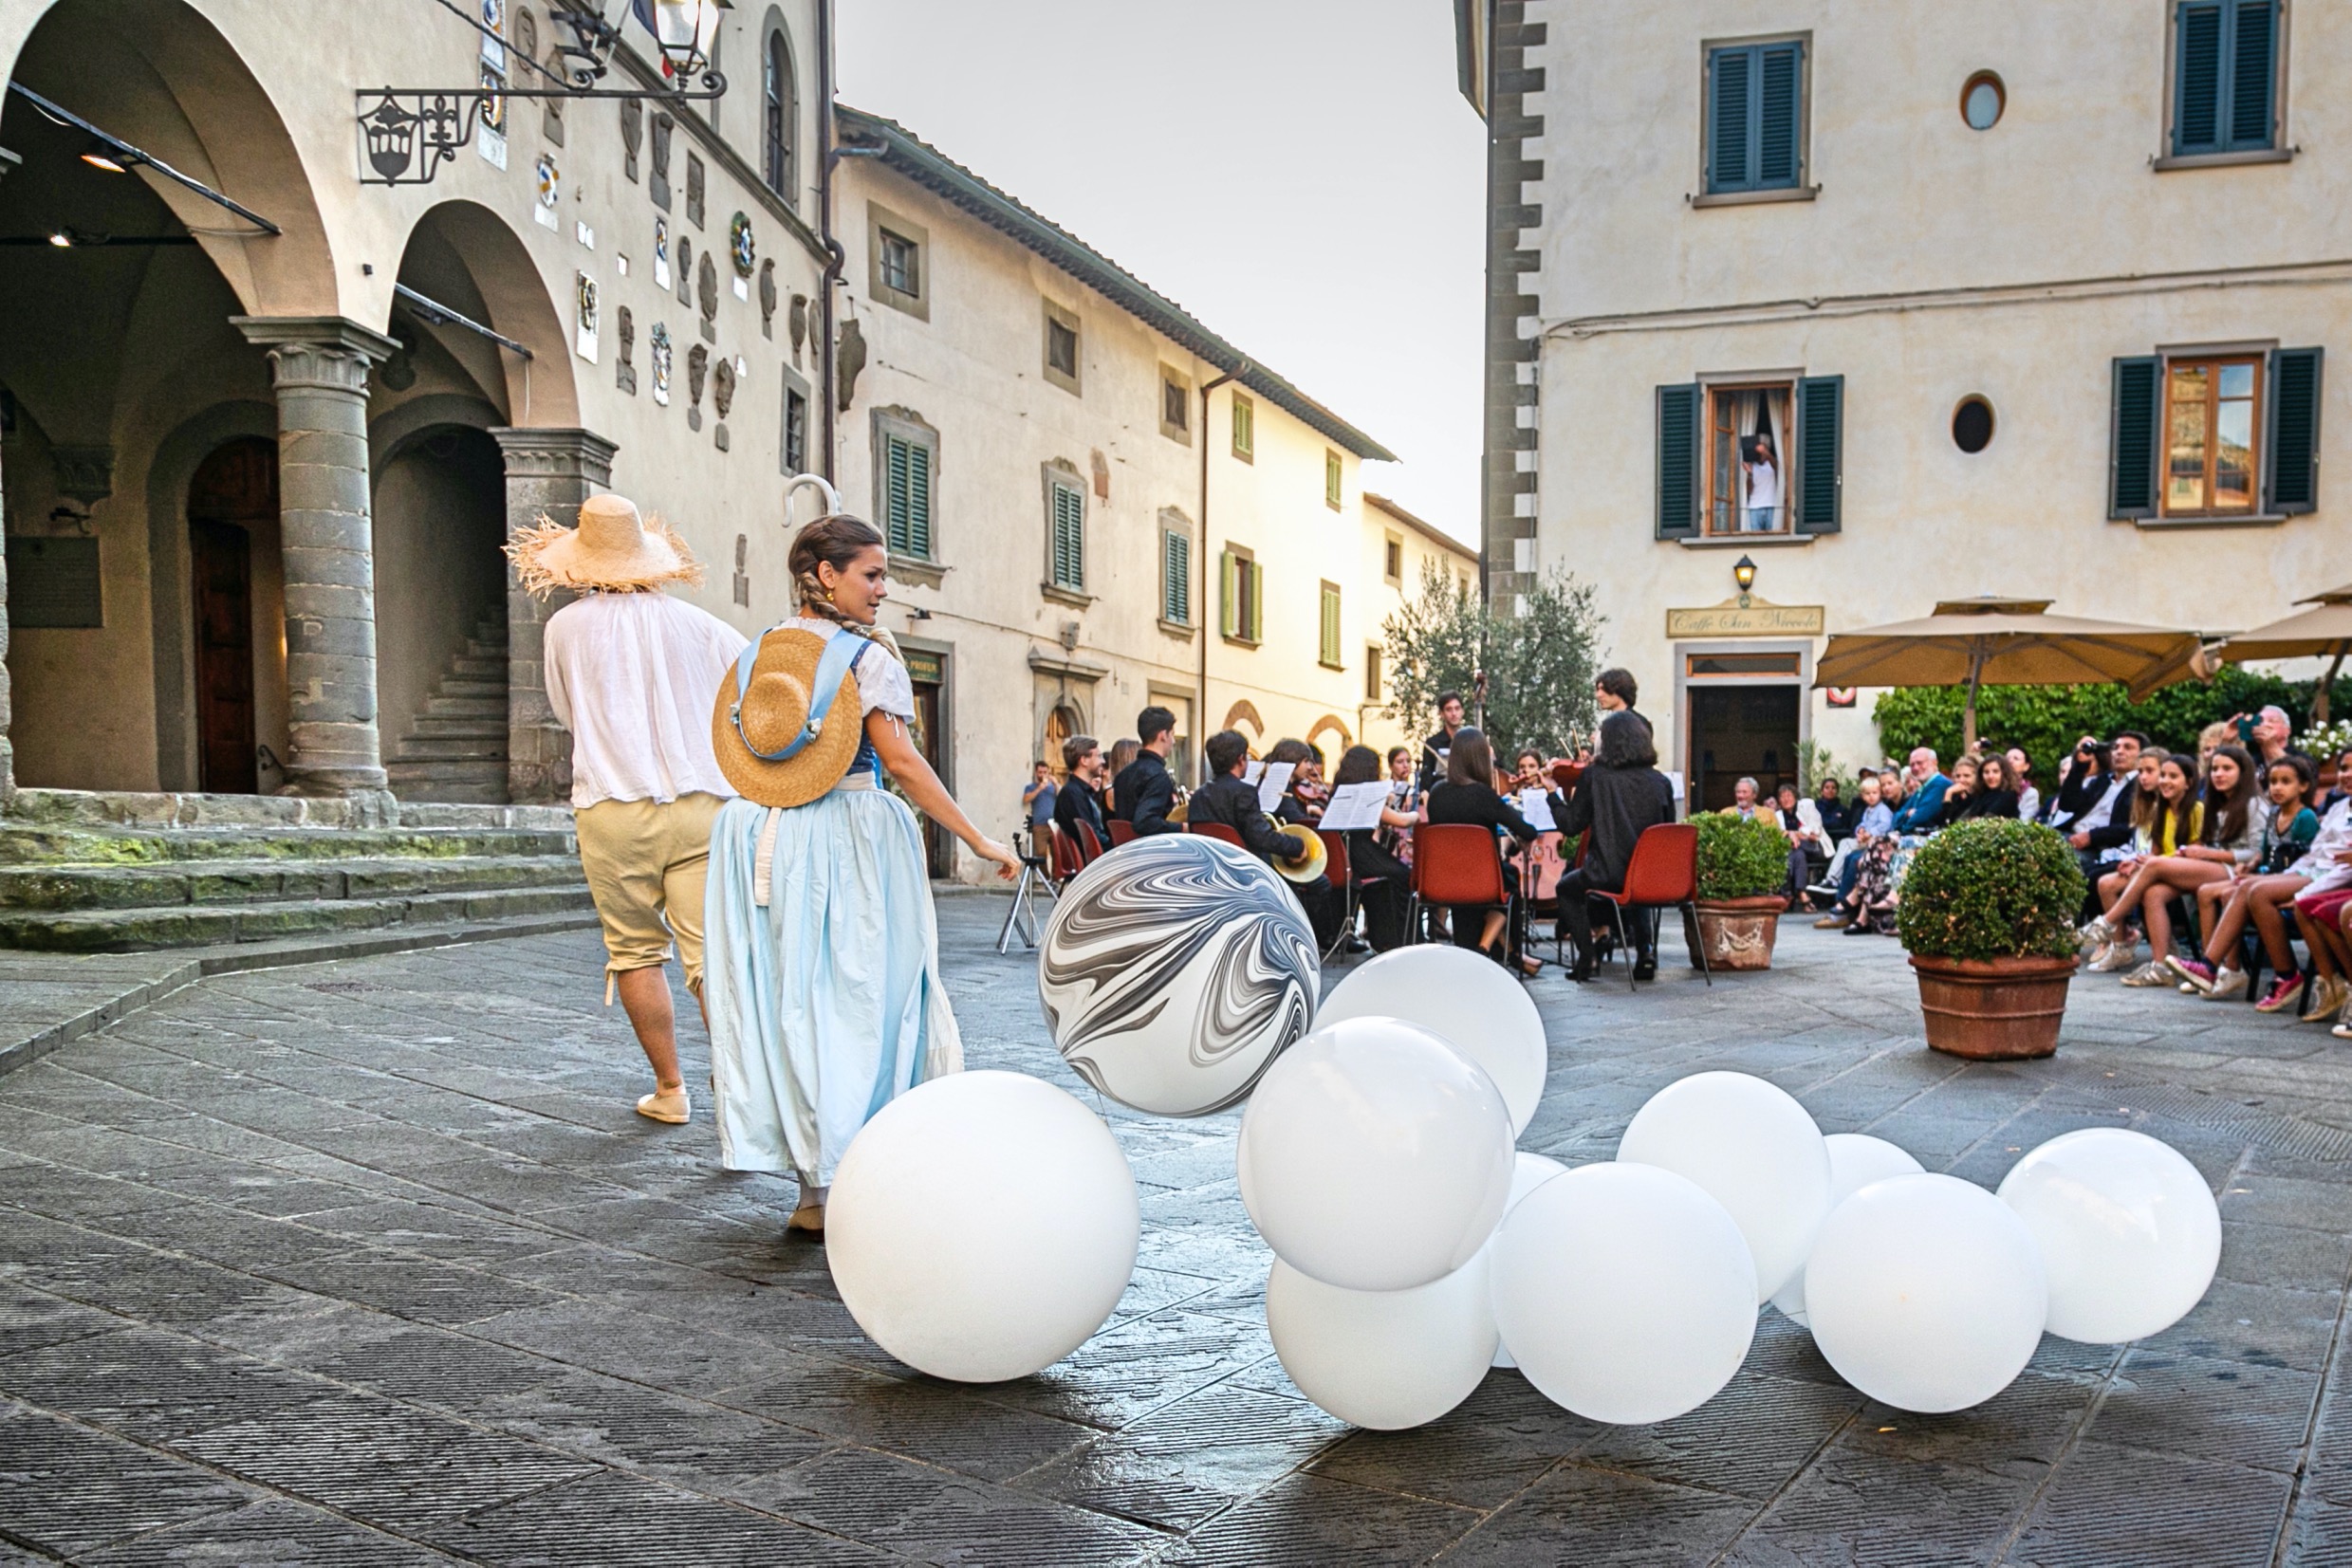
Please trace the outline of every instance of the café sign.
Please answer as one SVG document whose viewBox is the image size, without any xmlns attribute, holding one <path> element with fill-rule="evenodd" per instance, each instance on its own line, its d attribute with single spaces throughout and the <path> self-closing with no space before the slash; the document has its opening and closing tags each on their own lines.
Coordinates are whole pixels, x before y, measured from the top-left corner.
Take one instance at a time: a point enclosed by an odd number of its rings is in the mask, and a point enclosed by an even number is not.
<svg viewBox="0 0 2352 1568">
<path fill-rule="evenodd" d="M 1825 627 L 1825 607 L 1774 604 L 1746 594 L 1712 607 L 1670 608 L 1666 611 L 1666 636 L 1671 639 L 1769 636 L 1820 636 Z"/>
</svg>

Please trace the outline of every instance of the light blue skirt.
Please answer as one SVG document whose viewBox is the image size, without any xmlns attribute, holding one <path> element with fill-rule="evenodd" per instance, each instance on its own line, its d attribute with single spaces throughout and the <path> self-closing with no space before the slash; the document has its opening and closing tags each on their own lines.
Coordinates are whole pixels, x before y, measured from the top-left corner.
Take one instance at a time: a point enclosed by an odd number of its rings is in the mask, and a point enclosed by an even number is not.
<svg viewBox="0 0 2352 1568">
<path fill-rule="evenodd" d="M 705 998 L 710 1017 L 716 1116 L 725 1169 L 797 1174 L 805 1182 L 827 1186 L 851 1139 L 874 1114 L 913 1085 L 961 1068 L 960 1036 L 938 974 L 935 913 L 917 822 L 904 802 L 880 788 L 838 788 L 807 805 L 777 811 L 737 798 L 721 808 L 714 821 L 706 899 Z M 770 817 L 775 818 L 768 902 L 755 903 L 760 839 Z"/>
</svg>

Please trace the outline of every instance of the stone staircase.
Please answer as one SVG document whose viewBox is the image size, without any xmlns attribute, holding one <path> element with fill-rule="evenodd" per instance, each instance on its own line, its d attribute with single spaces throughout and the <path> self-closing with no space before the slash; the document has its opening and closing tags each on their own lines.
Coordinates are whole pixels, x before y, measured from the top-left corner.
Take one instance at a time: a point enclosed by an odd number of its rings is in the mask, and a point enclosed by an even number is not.
<svg viewBox="0 0 2352 1568">
<path fill-rule="evenodd" d="M 462 653 L 454 655 L 407 733 L 385 765 L 392 791 L 403 801 L 467 803 L 505 803 L 508 800 L 508 633 L 503 611 L 479 626 Z"/>
<path fill-rule="evenodd" d="M 416 932 L 421 942 L 594 925 L 593 906 L 579 865 L 569 808 L 402 802 L 391 821 L 370 821 L 366 803 L 280 797 L 125 794 L 25 789 L 0 822 L 0 947 L 85 953 L 335 939 L 339 933 Z"/>
</svg>

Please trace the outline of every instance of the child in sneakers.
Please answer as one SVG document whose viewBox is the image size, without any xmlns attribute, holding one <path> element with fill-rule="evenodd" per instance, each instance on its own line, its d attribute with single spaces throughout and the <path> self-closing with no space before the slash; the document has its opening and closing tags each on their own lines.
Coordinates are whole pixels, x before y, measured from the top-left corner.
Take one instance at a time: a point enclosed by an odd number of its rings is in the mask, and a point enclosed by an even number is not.
<svg viewBox="0 0 2352 1568">
<path fill-rule="evenodd" d="M 2247 974 L 2235 963 L 2253 899 L 2260 897 L 2274 903 L 2304 889 L 2308 879 L 2289 870 L 2308 854 L 2320 830 L 2320 819 L 2308 803 L 2315 784 L 2306 760 L 2288 754 L 2269 765 L 2266 790 L 2270 807 L 2254 861 L 2227 880 L 2209 882 L 2197 890 L 2199 927 L 2206 936 L 2201 954 L 2169 953 L 2165 963 L 2181 980 L 2182 990 L 2215 998 L 2233 997 L 2247 989 Z"/>
</svg>

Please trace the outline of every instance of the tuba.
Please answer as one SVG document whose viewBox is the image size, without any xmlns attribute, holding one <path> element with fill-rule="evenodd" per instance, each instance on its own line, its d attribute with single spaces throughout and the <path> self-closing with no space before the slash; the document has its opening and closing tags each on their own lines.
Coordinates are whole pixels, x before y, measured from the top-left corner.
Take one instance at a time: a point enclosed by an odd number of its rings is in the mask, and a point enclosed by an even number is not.
<svg viewBox="0 0 2352 1568">
<path fill-rule="evenodd" d="M 1324 878 L 1327 861 L 1327 851 L 1319 834 L 1310 826 L 1300 823 L 1285 823 L 1269 816 L 1278 835 L 1286 841 L 1287 849 L 1275 852 L 1273 867 L 1281 876 L 1294 883 L 1310 884 Z"/>
</svg>

